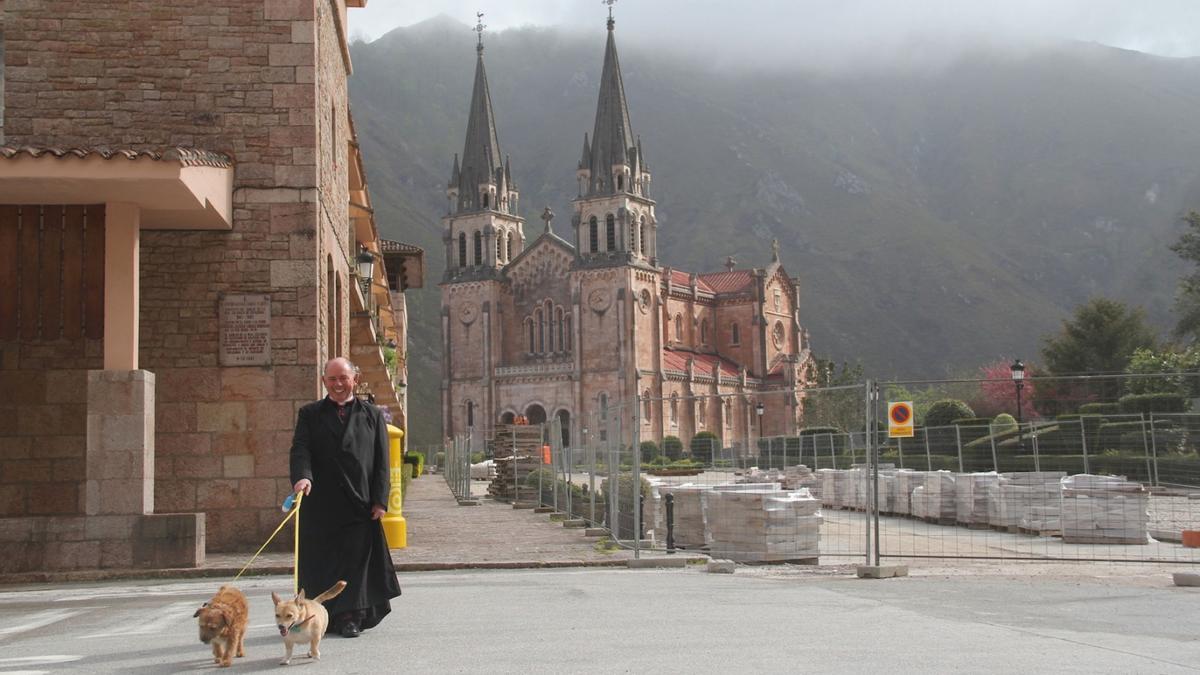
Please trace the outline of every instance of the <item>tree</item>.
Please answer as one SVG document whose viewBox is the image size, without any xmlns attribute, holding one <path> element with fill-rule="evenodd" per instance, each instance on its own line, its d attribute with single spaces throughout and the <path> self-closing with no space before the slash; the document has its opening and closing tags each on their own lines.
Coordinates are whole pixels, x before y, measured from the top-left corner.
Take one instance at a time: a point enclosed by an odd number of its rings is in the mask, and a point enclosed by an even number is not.
<svg viewBox="0 0 1200 675">
<path fill-rule="evenodd" d="M 1179 316 L 1175 331 L 1177 336 L 1191 338 L 1194 342 L 1200 335 L 1200 268 L 1180 280 L 1176 297 L 1175 310 Z M 1183 219 L 1189 228 L 1170 249 L 1185 261 L 1200 265 L 1200 212 L 1190 211 Z"/>
<path fill-rule="evenodd" d="M 1180 351 L 1169 349 L 1158 351 L 1147 348 L 1135 350 L 1126 371 L 1131 374 L 1147 375 L 1162 374 L 1162 377 L 1143 377 L 1129 378 L 1126 382 L 1126 390 L 1131 394 L 1176 393 L 1191 398 L 1200 397 L 1200 346 L 1194 345 Z M 1192 373 L 1187 375 L 1181 373 Z"/>
<path fill-rule="evenodd" d="M 1062 331 L 1044 338 L 1042 354 L 1046 369 L 1053 375 L 1096 373 L 1116 374 L 1124 372 L 1135 350 L 1142 348 L 1154 348 L 1156 341 L 1154 332 L 1145 323 L 1144 311 L 1140 308 L 1130 309 L 1120 302 L 1104 298 L 1094 298 L 1077 308 L 1070 319 L 1064 320 Z M 1089 388 L 1106 401 L 1115 401 L 1120 393 L 1119 378 L 1113 377 Z"/>
<path fill-rule="evenodd" d="M 849 364 L 843 361 L 839 369 L 834 361 L 814 357 L 812 372 L 812 387 L 804 392 L 803 407 L 805 426 L 831 426 L 846 431 L 857 431 L 863 429 L 865 416 L 865 403 L 863 389 L 828 389 L 834 387 L 859 384 L 863 383 L 863 367 L 861 363 Z"/>
<path fill-rule="evenodd" d="M 1005 359 L 983 365 L 980 369 L 979 393 L 975 408 L 978 415 L 993 417 L 1001 413 L 1016 413 L 1016 387 L 1011 378 L 1011 361 Z M 1021 406 L 1021 419 L 1027 422 L 1039 416 L 1033 403 L 1037 397 L 1037 383 L 1029 379 L 1036 374 L 1032 364 L 1027 367 L 1026 378 L 1023 383 Z"/>
</svg>

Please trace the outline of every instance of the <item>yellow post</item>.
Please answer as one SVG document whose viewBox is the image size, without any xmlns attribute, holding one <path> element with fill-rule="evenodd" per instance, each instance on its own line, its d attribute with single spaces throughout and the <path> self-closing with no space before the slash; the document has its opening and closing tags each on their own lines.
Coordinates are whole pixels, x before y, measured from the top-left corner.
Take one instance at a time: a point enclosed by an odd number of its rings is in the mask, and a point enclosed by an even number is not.
<svg viewBox="0 0 1200 675">
<path fill-rule="evenodd" d="M 388 511 L 382 518 L 385 535 L 390 549 L 405 548 L 407 545 L 407 538 L 406 521 L 402 514 L 403 493 L 402 488 L 403 444 L 404 431 L 392 425 L 388 425 L 391 486 L 388 502 Z"/>
</svg>

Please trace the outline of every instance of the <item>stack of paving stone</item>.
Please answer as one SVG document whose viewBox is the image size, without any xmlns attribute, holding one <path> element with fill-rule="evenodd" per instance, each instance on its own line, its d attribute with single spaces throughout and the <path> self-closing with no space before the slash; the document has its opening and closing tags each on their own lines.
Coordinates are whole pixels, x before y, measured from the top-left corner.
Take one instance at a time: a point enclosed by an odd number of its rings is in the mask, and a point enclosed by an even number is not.
<svg viewBox="0 0 1200 675">
<path fill-rule="evenodd" d="M 959 524 L 969 527 L 987 527 L 989 523 L 988 506 L 990 493 L 993 486 L 999 482 L 1000 476 L 995 472 L 957 473 L 956 482 L 956 519 Z"/>
<path fill-rule="evenodd" d="M 1141 484 L 1118 477 L 1081 474 L 1062 479 L 1061 510 L 1062 537 L 1065 543 L 1094 544 L 1148 544 L 1148 517 L 1149 494 Z"/>
<path fill-rule="evenodd" d="M 997 484 L 993 486 L 989 495 L 989 514 L 988 521 L 993 527 L 1014 530 L 1024 527 L 1028 529 L 1042 529 L 1028 526 L 1030 510 L 1034 507 L 1041 507 L 1051 509 L 1059 506 L 1061 488 L 1060 484 L 1065 472 L 1012 472 L 1002 474 Z M 1058 529 L 1054 527 L 1046 527 L 1047 531 Z"/>
<path fill-rule="evenodd" d="M 925 472 L 900 469 L 895 473 L 895 498 L 893 502 L 893 513 L 900 515 L 913 515 L 912 506 L 912 495 L 917 487 L 923 485 Z"/>
<path fill-rule="evenodd" d="M 923 484 L 914 489 L 912 497 L 912 515 L 941 524 L 952 524 L 956 522 L 957 510 L 955 484 L 955 475 L 948 471 L 925 472 Z"/>
<path fill-rule="evenodd" d="M 820 492 L 820 487 L 816 476 L 812 470 L 806 465 L 801 464 L 785 467 L 784 472 L 783 479 L 781 483 L 784 488 L 790 490 L 808 489 L 813 496 L 819 498 Z"/>
<path fill-rule="evenodd" d="M 513 500 L 517 498 L 534 500 L 538 498 L 535 487 L 526 495 L 527 490 L 524 481 L 527 475 L 542 466 L 541 448 L 543 444 L 541 427 L 533 425 L 498 425 L 494 428 L 493 435 L 488 441 L 488 448 L 495 461 L 495 477 L 488 486 L 488 494 L 499 500 Z M 520 495 L 516 492 L 519 485 Z"/>
<path fill-rule="evenodd" d="M 670 486 L 664 485 L 659 488 L 664 500 L 667 495 L 673 495 L 673 532 L 674 544 L 678 547 L 699 549 L 705 545 L 705 527 L 703 497 L 709 486 L 690 484 Z"/>
<path fill-rule="evenodd" d="M 895 513 L 895 507 L 897 496 L 896 470 L 885 470 L 881 468 L 879 475 L 879 485 L 878 489 L 879 507 L 880 513 L 887 514 Z"/>
<path fill-rule="evenodd" d="M 844 471 L 833 469 L 819 469 L 815 472 L 820 486 L 820 496 L 822 505 L 834 508 L 840 508 L 838 487 L 842 484 L 839 481 L 839 475 Z"/>
<path fill-rule="evenodd" d="M 706 492 L 704 498 L 709 551 L 712 556 L 743 562 L 811 561 L 819 555 L 821 515 L 819 502 L 805 489 L 790 491 L 775 486 L 759 485 L 738 485 L 734 486 L 718 486 Z"/>
</svg>

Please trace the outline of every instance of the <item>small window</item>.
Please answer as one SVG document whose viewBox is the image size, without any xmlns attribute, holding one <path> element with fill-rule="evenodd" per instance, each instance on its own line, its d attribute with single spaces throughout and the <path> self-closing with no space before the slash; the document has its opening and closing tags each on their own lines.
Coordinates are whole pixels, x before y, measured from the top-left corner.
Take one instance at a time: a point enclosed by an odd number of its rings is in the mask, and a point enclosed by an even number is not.
<svg viewBox="0 0 1200 675">
<path fill-rule="evenodd" d="M 735 323 L 731 323 L 731 345 L 740 345 L 740 329 L 739 324 Z"/>
<path fill-rule="evenodd" d="M 616 250 L 616 236 L 615 219 L 612 214 L 608 214 L 606 218 L 606 250 L 611 251 Z"/>
<path fill-rule="evenodd" d="M 672 392 L 670 403 L 670 422 L 672 426 L 678 426 L 678 395 Z"/>
<path fill-rule="evenodd" d="M 503 262 L 503 240 L 504 236 L 503 233 L 497 233 L 496 242 L 496 258 L 497 262 Z"/>
<path fill-rule="evenodd" d="M 592 216 L 589 220 L 589 252 L 597 252 L 598 248 L 598 222 L 595 216 Z"/>
<path fill-rule="evenodd" d="M 700 427 L 706 426 L 706 403 L 705 399 L 698 399 L 696 406 L 696 416 Z"/>
<path fill-rule="evenodd" d="M 652 404 L 650 391 L 648 389 L 643 392 L 643 418 L 646 423 L 650 423 L 652 419 Z"/>
<path fill-rule="evenodd" d="M 617 191 L 624 191 L 624 178 L 623 174 L 617 174 Z"/>
<path fill-rule="evenodd" d="M 639 251 L 643 256 L 646 255 L 646 221 L 645 216 L 642 216 L 640 222 L 639 245 Z"/>
<path fill-rule="evenodd" d="M 510 233 L 505 237 L 506 247 L 506 252 L 505 261 L 511 261 L 513 256 L 513 244 L 515 237 L 514 233 Z"/>
<path fill-rule="evenodd" d="M 700 328 L 700 340 L 702 345 L 708 345 L 708 323 L 706 319 L 701 321 Z"/>
<path fill-rule="evenodd" d="M 489 209 L 489 193 L 485 191 L 482 196 L 482 205 L 484 209 Z"/>
<path fill-rule="evenodd" d="M 545 318 L 541 309 L 536 310 L 536 315 L 538 346 L 537 352 L 542 354 L 545 350 Z"/>
<path fill-rule="evenodd" d="M 474 427 L 474 406 L 473 402 L 469 401 L 466 404 L 466 409 L 467 427 Z"/>
<path fill-rule="evenodd" d="M 608 417 L 608 397 L 606 393 L 602 393 L 599 395 L 600 417 L 601 420 L 607 421 Z"/>
<path fill-rule="evenodd" d="M 529 353 L 533 353 L 535 348 L 534 323 L 531 318 L 526 318 L 525 322 L 527 330 L 527 350 Z"/>
<path fill-rule="evenodd" d="M 482 257 L 483 257 L 482 240 L 481 232 L 477 231 L 474 234 L 474 264 L 478 266 L 483 264 Z"/>
<path fill-rule="evenodd" d="M 682 342 L 684 338 L 683 333 L 683 324 L 681 315 L 677 314 L 674 321 L 675 342 Z"/>
<path fill-rule="evenodd" d="M 458 238 L 459 260 L 459 267 L 467 267 L 467 242 L 465 233 L 460 233 Z"/>
<path fill-rule="evenodd" d="M 636 253 L 638 249 L 636 242 L 637 227 L 635 222 L 631 221 L 629 225 L 628 233 L 627 250 Z"/>
</svg>

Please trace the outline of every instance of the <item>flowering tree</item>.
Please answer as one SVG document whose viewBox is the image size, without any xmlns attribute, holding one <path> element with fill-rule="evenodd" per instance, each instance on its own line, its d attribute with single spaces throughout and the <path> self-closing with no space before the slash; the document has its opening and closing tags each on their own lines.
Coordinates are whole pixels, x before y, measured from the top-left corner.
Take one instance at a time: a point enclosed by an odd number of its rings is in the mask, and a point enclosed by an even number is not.
<svg viewBox="0 0 1200 675">
<path fill-rule="evenodd" d="M 993 417 L 1001 413 L 1015 414 L 1017 409 L 1016 386 L 1011 377 L 1010 360 L 1000 360 L 980 366 L 979 376 L 982 380 L 977 399 L 972 406 L 978 416 Z M 1026 371 L 1027 377 L 1024 381 L 1021 399 L 1021 420 L 1028 421 L 1041 417 L 1033 404 L 1036 393 L 1036 383 L 1027 378 L 1032 375 L 1033 368 L 1029 367 Z"/>
</svg>

